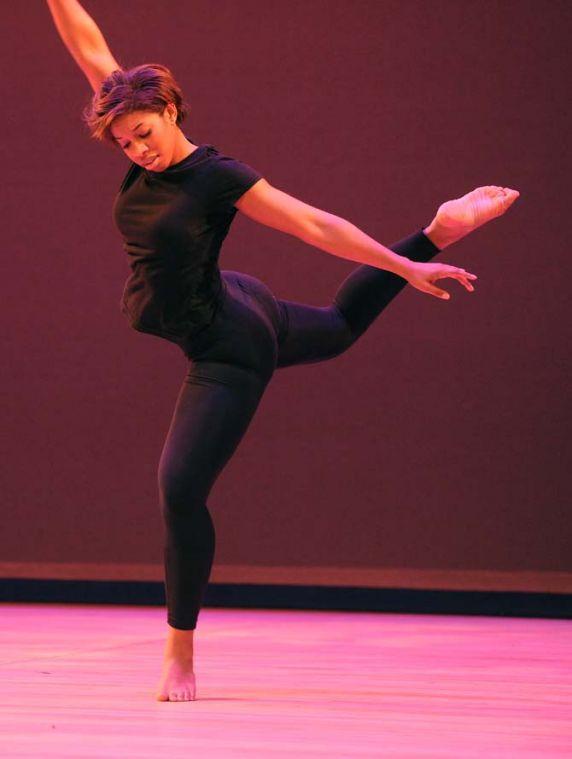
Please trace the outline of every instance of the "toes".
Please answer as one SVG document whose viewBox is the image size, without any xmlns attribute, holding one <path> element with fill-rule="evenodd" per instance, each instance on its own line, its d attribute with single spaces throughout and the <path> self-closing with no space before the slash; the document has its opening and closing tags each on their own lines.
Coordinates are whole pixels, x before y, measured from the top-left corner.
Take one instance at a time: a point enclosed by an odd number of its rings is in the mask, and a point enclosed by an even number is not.
<svg viewBox="0 0 572 759">
<path fill-rule="evenodd" d="M 195 696 L 194 697 L 194 692 L 188 691 L 190 690 L 186 690 L 182 692 L 171 693 L 168 700 L 173 701 L 187 701 L 194 700 Z"/>
<path fill-rule="evenodd" d="M 497 186 L 492 186 L 483 186 L 476 188 L 473 192 L 480 194 L 481 197 L 485 197 L 493 199 L 498 199 L 500 195 L 500 197 L 506 196 L 502 188 Z"/>
<path fill-rule="evenodd" d="M 495 191 L 496 189 L 496 194 L 501 194 L 507 199 L 513 200 L 517 198 L 520 194 L 517 190 L 507 187 L 494 186 Z"/>
<path fill-rule="evenodd" d="M 498 186 L 485 186 L 481 188 L 476 188 L 483 190 L 484 194 L 492 198 L 497 197 L 500 195 L 505 197 L 508 190 L 509 192 L 509 188 Z"/>
<path fill-rule="evenodd" d="M 509 188 L 505 188 L 506 193 L 505 196 L 505 201 L 504 206 L 507 208 L 513 204 L 520 194 L 517 190 L 512 190 Z"/>
</svg>

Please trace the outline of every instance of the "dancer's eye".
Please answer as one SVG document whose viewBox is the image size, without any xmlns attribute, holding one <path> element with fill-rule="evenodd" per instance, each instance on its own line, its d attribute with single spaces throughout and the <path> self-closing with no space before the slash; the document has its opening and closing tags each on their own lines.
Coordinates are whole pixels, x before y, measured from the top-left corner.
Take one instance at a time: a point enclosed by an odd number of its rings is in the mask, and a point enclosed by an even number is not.
<svg viewBox="0 0 572 759">
<path fill-rule="evenodd" d="M 138 136 L 141 138 L 146 138 L 151 134 L 151 130 L 147 130 L 149 131 L 145 134 L 142 134 Z M 123 146 L 123 149 L 127 149 L 129 147 L 130 143 L 130 141 Z"/>
</svg>

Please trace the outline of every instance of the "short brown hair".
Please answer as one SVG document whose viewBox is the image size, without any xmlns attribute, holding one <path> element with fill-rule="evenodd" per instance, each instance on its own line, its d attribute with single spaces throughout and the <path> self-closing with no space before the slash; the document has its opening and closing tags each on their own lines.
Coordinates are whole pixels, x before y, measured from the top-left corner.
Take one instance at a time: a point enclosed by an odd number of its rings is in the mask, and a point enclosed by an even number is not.
<svg viewBox="0 0 572 759">
<path fill-rule="evenodd" d="M 156 63 L 148 63 L 125 69 L 115 69 L 103 81 L 99 89 L 82 112 L 82 119 L 87 124 L 91 137 L 101 142 L 118 147 L 111 132 L 111 124 L 118 116 L 138 110 L 162 113 L 168 103 L 174 103 L 177 109 L 177 126 L 181 123 L 187 115 L 189 107 L 184 101 L 182 91 L 171 72 L 166 66 Z"/>
</svg>

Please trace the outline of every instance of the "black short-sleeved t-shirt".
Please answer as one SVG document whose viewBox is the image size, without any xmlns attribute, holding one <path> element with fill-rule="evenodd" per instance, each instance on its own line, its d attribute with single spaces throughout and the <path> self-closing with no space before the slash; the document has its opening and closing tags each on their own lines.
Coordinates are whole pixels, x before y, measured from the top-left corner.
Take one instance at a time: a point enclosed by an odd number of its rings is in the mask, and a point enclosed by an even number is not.
<svg viewBox="0 0 572 759">
<path fill-rule="evenodd" d="M 221 246 L 237 210 L 233 204 L 263 176 L 250 166 L 220 152 L 214 145 L 206 143 L 198 146 L 190 155 L 160 172 L 154 172 L 131 162 L 113 204 L 112 218 L 124 241 L 123 246 L 129 257 L 132 272 L 124 286 L 120 307 L 134 329 L 153 334 L 178 342 L 183 338 L 190 337 L 212 321 L 222 287 L 218 261 Z"/>
</svg>

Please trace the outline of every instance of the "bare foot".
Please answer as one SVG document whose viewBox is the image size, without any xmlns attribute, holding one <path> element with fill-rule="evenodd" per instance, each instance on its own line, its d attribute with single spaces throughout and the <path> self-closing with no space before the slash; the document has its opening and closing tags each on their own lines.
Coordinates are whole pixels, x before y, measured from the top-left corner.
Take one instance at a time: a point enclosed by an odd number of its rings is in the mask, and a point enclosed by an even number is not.
<svg viewBox="0 0 572 759">
<path fill-rule="evenodd" d="M 424 232 L 438 248 L 442 249 L 464 237 L 478 227 L 495 218 L 505 213 L 519 196 L 519 192 L 510 188 L 504 188 L 496 186 L 484 186 L 475 189 L 460 198 L 447 201 L 440 206 L 434 219 L 431 224 Z"/>
<path fill-rule="evenodd" d="M 162 674 L 156 695 L 156 701 L 183 701 L 196 700 L 196 682 L 193 670 L 193 636 L 194 630 L 181 630 L 168 626 L 169 630 L 164 653 Z"/>
</svg>

